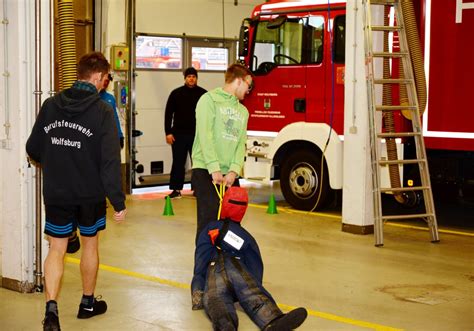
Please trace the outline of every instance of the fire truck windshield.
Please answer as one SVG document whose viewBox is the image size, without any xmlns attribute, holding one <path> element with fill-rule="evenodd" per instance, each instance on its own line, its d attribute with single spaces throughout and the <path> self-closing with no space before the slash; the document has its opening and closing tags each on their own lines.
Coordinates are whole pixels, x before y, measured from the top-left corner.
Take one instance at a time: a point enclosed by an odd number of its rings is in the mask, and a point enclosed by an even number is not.
<svg viewBox="0 0 474 331">
<path fill-rule="evenodd" d="M 295 65 L 305 63 L 321 63 L 323 51 L 324 21 L 323 16 L 311 15 L 310 16 L 292 17 L 281 20 L 276 24 L 276 20 L 263 20 L 257 23 L 253 52 L 251 67 L 256 74 L 265 74 L 275 66 L 286 65 Z"/>
</svg>

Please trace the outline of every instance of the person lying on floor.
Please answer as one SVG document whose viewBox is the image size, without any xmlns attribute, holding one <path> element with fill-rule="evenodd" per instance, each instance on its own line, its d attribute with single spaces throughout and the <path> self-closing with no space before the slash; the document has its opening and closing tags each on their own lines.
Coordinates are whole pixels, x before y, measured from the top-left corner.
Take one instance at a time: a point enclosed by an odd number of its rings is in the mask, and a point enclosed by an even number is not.
<svg viewBox="0 0 474 331">
<path fill-rule="evenodd" d="M 252 235 L 242 227 L 240 223 L 247 209 L 248 197 L 246 190 L 240 187 L 230 187 L 225 193 L 222 204 L 221 219 L 210 223 L 199 235 L 195 251 L 195 263 L 193 279 L 191 284 L 192 298 L 192 309 L 196 310 L 204 308 L 212 323 L 214 330 L 238 330 L 238 317 L 233 303 L 239 302 L 244 311 L 261 330 L 292 330 L 301 325 L 307 317 L 307 312 L 305 308 L 297 308 L 285 314 L 280 310 L 271 295 L 262 285 L 263 271 L 263 264 L 258 245 Z"/>
</svg>

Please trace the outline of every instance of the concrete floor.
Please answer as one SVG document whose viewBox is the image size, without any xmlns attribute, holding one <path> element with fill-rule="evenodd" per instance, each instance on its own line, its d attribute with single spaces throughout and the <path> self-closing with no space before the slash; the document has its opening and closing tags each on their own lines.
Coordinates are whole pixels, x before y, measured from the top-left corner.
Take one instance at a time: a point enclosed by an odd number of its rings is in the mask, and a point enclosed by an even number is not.
<svg viewBox="0 0 474 331">
<path fill-rule="evenodd" d="M 309 317 L 299 330 L 474 330 L 474 233 L 460 230 L 450 233 L 440 232 L 441 243 L 430 244 L 428 232 L 401 224 L 385 225 L 385 247 L 375 249 L 372 235 L 360 236 L 341 232 L 340 212 L 306 213 L 285 208 L 277 189 L 279 215 L 266 214 L 267 193 L 250 186 L 251 205 L 243 222 L 259 243 L 265 265 L 264 284 L 284 311 L 301 306 L 308 308 Z M 128 197 L 128 220 L 120 225 L 108 220 L 107 229 L 101 236 L 101 263 L 96 295 L 102 295 L 109 305 L 108 313 L 88 320 L 76 320 L 77 309 L 82 292 L 78 264 L 80 252 L 67 256 L 62 292 L 58 302 L 62 330 L 212 330 L 204 311 L 191 311 L 189 283 L 192 277 L 195 227 L 195 200 L 189 193 L 181 199 L 173 201 L 174 216 L 162 216 L 164 206 L 163 193 L 148 193 Z M 21 294 L 0 288 L 0 330 L 40 330 L 44 312 L 44 294 Z M 240 330 L 258 330 L 241 309 L 239 313 Z"/>
</svg>

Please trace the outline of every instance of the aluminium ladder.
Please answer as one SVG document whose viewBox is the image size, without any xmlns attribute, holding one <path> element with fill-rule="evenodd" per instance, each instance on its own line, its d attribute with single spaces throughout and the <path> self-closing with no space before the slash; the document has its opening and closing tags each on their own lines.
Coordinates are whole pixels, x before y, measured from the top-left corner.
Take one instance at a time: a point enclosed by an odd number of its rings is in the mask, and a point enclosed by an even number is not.
<svg viewBox="0 0 474 331">
<path fill-rule="evenodd" d="M 400 1 L 406 0 L 363 0 L 365 4 L 365 44 L 367 79 L 370 137 L 374 209 L 374 224 L 375 246 L 383 246 L 383 223 L 390 220 L 401 219 L 423 219 L 427 222 L 432 242 L 438 242 L 439 238 L 426 154 L 422 132 L 421 120 L 414 75 L 411 62 L 406 32 L 404 25 L 403 14 Z M 400 215 L 383 215 L 381 199 L 381 193 L 391 193 L 400 195 L 415 194 L 422 191 L 425 209 L 425 213 Z M 418 165 L 421 182 L 421 186 L 402 187 L 393 184 L 389 187 L 381 187 L 381 166 L 392 167 L 397 167 L 408 164 Z M 383 139 L 387 142 L 391 139 L 402 138 L 413 137 L 416 149 L 416 158 L 405 160 L 382 160 L 380 146 Z M 408 132 L 382 132 L 381 117 L 387 112 L 402 111 L 411 113 L 412 131 Z M 387 84 L 405 89 L 408 99 L 408 105 L 401 105 L 385 104 L 377 99 L 377 94 Z M 373 70 L 380 68 L 374 65 L 374 61 L 388 61 L 395 58 L 399 59 L 405 77 L 394 79 Z M 399 52 L 394 52 L 386 46 L 381 50 L 374 49 L 373 40 L 383 34 L 388 40 L 388 33 L 398 33 L 400 47 Z M 395 17 L 393 25 L 386 24 L 388 19 L 381 25 L 372 25 L 371 9 L 376 6 L 381 10 L 393 7 Z"/>
</svg>

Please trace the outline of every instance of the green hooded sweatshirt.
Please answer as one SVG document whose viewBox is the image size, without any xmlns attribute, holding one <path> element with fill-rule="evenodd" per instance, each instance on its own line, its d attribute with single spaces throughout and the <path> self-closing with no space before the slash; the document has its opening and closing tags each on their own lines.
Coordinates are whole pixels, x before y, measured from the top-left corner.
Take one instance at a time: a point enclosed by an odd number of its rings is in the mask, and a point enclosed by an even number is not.
<svg viewBox="0 0 474 331">
<path fill-rule="evenodd" d="M 221 88 L 217 88 L 204 94 L 197 103 L 196 110 L 196 132 L 192 152 L 193 168 L 207 169 L 210 174 L 217 171 L 221 171 L 225 176 L 230 170 L 240 174 L 244 161 L 247 132 L 247 123 L 249 115 L 248 110 L 239 101 L 237 97 L 226 92 Z"/>
</svg>

